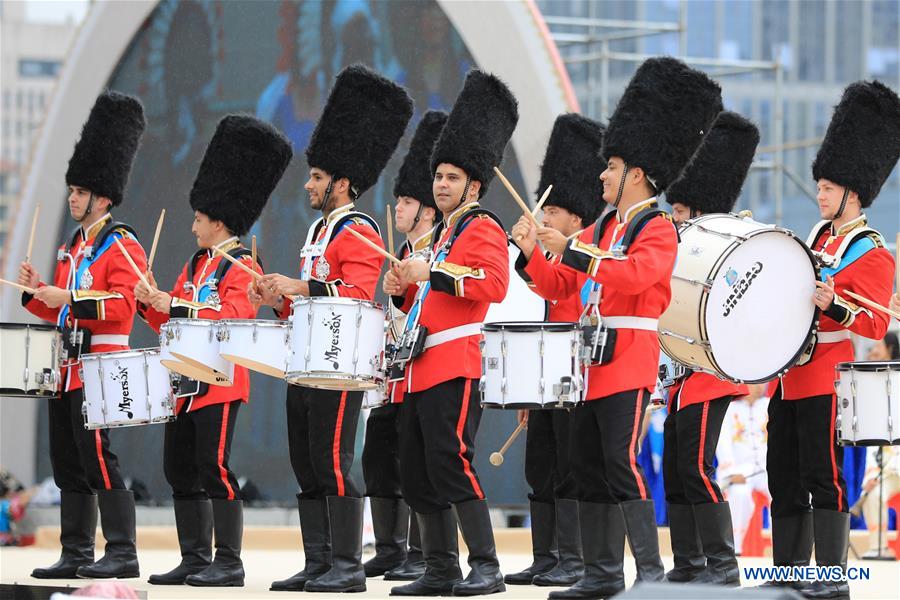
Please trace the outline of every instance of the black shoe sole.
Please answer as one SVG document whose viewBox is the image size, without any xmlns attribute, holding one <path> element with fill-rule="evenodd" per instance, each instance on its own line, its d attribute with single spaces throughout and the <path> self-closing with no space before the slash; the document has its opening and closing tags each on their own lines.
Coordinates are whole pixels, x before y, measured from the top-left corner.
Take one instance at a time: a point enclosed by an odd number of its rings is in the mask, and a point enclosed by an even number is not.
<svg viewBox="0 0 900 600">
<path fill-rule="evenodd" d="M 458 590 L 455 586 L 451 594 L 456 597 L 464 597 L 485 595 L 489 595 L 497 593 L 501 593 L 506 591 L 506 587 L 505 583 L 489 589 L 464 589 Z"/>
<path fill-rule="evenodd" d="M 76 578 L 81 579 L 94 579 L 98 580 L 111 579 L 123 579 L 140 578 L 140 574 L 138 570 L 134 572 L 130 572 L 118 574 L 102 575 L 85 575 L 76 573 Z"/>
<path fill-rule="evenodd" d="M 194 583 L 185 581 L 185 585 L 193 587 L 244 587 L 244 580 L 242 579 L 238 581 L 233 581 L 217 583 L 210 583 L 206 582 L 200 583 Z"/>
</svg>

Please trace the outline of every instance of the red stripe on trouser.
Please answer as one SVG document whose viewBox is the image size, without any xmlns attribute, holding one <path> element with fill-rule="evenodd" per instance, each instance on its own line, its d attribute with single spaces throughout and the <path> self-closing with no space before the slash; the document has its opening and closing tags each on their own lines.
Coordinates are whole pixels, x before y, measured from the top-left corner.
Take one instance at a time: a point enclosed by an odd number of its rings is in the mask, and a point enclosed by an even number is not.
<svg viewBox="0 0 900 600">
<path fill-rule="evenodd" d="M 100 469 L 104 482 L 105 490 L 111 490 L 111 485 L 103 453 L 101 432 L 99 429 L 95 431 L 95 443 L 97 456 Z"/>
<path fill-rule="evenodd" d="M 838 468 L 835 455 L 835 430 L 836 408 L 836 397 L 833 393 L 831 397 L 831 412 L 829 432 L 829 446 L 833 483 L 837 492 L 837 510 L 842 510 L 843 506 L 843 501 L 842 490 L 838 480 Z"/>
<path fill-rule="evenodd" d="M 225 403 L 223 407 L 223 413 L 220 431 L 220 437 L 217 452 L 217 463 L 221 479 L 228 492 L 227 500 L 232 500 L 236 497 L 228 479 L 228 473 L 224 466 L 224 452 L 227 436 L 228 419 L 230 408 L 230 403 Z"/>
<path fill-rule="evenodd" d="M 345 488 L 344 481 L 341 469 L 340 454 L 340 448 L 342 424 L 345 408 L 347 392 L 343 391 L 341 394 L 334 435 L 332 448 L 333 470 L 335 476 L 337 487 L 337 496 L 344 496 L 345 492 Z"/>
<path fill-rule="evenodd" d="M 465 458 L 465 454 L 467 447 L 462 436 L 464 427 L 467 419 L 467 415 L 470 398 L 470 394 L 471 382 L 466 381 L 464 385 L 464 393 L 459 417 L 456 429 L 456 433 L 459 443 L 459 457 L 462 462 L 464 472 L 470 481 L 477 498 L 483 499 L 484 495 L 479 483 L 471 469 L 471 463 Z"/>
<path fill-rule="evenodd" d="M 699 447 L 697 464 L 699 473 L 710 496 L 713 503 L 718 503 L 719 500 L 705 472 L 704 465 L 704 451 L 706 438 L 707 422 L 707 418 L 709 406 L 709 402 L 703 402 L 703 406 L 700 427 Z"/>
<path fill-rule="evenodd" d="M 635 411 L 635 415 L 633 425 L 632 437 L 629 446 L 629 459 L 630 467 L 635 477 L 638 489 L 643 500 L 647 499 L 646 490 L 641 476 L 637 468 L 636 459 L 636 446 L 641 423 L 640 419 L 642 414 L 641 407 L 644 390 L 639 390 L 636 400 Z"/>
</svg>

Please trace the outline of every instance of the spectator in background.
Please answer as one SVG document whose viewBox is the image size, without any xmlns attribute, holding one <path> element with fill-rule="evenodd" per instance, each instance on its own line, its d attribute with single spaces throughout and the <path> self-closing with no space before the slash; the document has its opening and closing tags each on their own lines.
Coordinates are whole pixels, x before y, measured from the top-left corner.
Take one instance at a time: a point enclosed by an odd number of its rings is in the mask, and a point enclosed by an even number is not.
<svg viewBox="0 0 900 600">
<path fill-rule="evenodd" d="M 743 540 L 754 509 L 753 491 L 758 490 L 770 498 L 766 470 L 767 430 L 769 399 L 766 395 L 766 384 L 749 384 L 750 394 L 742 399 L 731 402 L 726 413 L 717 448 L 718 471 L 716 475 L 731 509 L 736 555 L 741 553 Z"/>
<path fill-rule="evenodd" d="M 861 501 L 863 514 L 869 533 L 869 548 L 862 558 L 894 556 L 887 546 L 888 538 L 885 530 L 888 522 L 887 508 L 884 503 L 895 494 L 900 493 L 900 448 L 891 446 L 880 447 L 868 447 L 866 455 L 866 468 L 863 480 Z M 877 341 L 870 349 L 867 355 L 867 360 L 874 361 L 900 360 L 900 344 L 896 333 L 888 332 L 882 341 Z M 883 471 L 883 491 L 879 493 L 879 473 Z M 882 530 L 881 536 L 878 535 L 879 524 Z M 879 467 L 879 453 L 881 453 L 881 467 Z M 879 520 L 879 505 L 882 512 Z M 879 553 L 879 538 L 881 546 Z"/>
<path fill-rule="evenodd" d="M 26 490 L 17 479 L 4 469 L 0 469 L 0 546 L 11 546 L 30 545 L 34 543 L 34 534 L 26 535 L 15 525 L 25 517 L 26 510 L 34 490 Z"/>
</svg>

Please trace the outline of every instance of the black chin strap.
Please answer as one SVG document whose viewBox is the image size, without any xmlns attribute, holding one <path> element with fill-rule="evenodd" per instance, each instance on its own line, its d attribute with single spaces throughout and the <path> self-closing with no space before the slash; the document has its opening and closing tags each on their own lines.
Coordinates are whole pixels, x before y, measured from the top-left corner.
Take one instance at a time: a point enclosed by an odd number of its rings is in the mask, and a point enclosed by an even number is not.
<svg viewBox="0 0 900 600">
<path fill-rule="evenodd" d="M 459 208 L 463 204 L 467 197 L 471 182 L 472 181 L 471 176 L 467 175 L 467 179 L 460 199 L 456 207 L 454 207 L 451 213 Z"/>
<path fill-rule="evenodd" d="M 412 225 L 411 230 L 415 228 L 418 224 L 419 223 L 424 205 L 420 202 Z"/>
<path fill-rule="evenodd" d="M 332 177 L 329 181 L 326 188 L 324 195 L 323 203 L 321 211 L 324 214 L 328 214 L 328 205 L 331 200 L 331 195 L 333 188 L 334 178 Z"/>
<path fill-rule="evenodd" d="M 849 192 L 849 188 L 845 186 L 842 197 L 841 203 L 838 210 L 832 218 L 832 221 L 840 218 L 843 214 L 845 210 L 847 204 Z"/>
<path fill-rule="evenodd" d="M 89 198 L 89 202 L 86 209 L 79 222 L 83 222 L 84 219 L 92 212 L 95 200 L 95 194 L 91 191 Z"/>
<path fill-rule="evenodd" d="M 629 167 L 628 164 L 624 164 L 624 168 L 616 198 L 615 199 L 613 205 L 614 208 L 618 208 L 619 204 L 621 200 L 624 189 L 625 181 L 627 175 L 629 171 Z"/>
</svg>

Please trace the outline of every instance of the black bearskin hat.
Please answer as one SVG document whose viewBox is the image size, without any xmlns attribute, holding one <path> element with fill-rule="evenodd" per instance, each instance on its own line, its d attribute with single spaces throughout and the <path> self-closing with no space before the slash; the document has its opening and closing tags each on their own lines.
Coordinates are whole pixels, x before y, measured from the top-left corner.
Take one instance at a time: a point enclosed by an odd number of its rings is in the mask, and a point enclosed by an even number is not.
<svg viewBox="0 0 900 600">
<path fill-rule="evenodd" d="M 747 175 L 760 139 L 759 131 L 753 123 L 734 112 L 723 111 L 718 117 L 700 149 L 681 177 L 666 191 L 666 199 L 670 204 L 679 203 L 704 213 L 726 213 L 732 211 Z"/>
<path fill-rule="evenodd" d="M 700 146 L 718 114 L 723 110 L 720 86 L 706 75 L 671 57 L 658 57 L 646 60 L 637 70 L 623 94 L 609 122 L 604 138 L 603 156 L 608 160 L 612 156 L 620 156 L 628 165 L 640 167 L 654 184 L 657 192 L 661 193 L 676 180 Z"/>
<path fill-rule="evenodd" d="M 470 178 L 481 182 L 480 197 L 484 194 L 494 175 L 493 168 L 501 163 L 505 147 L 515 128 L 518 120 L 517 101 L 505 84 L 496 77 L 478 70 L 473 70 L 468 73 L 463 87 L 454 104 L 446 125 L 435 146 L 431 159 L 431 173 L 435 172 L 440 163 L 449 163 L 463 170 Z"/>
<path fill-rule="evenodd" d="M 190 205 L 192 209 L 203 213 L 211 219 L 222 221 L 233 234 L 240 236 L 245 235 L 258 218 L 270 195 L 280 180 L 292 157 L 290 142 L 277 130 L 267 123 L 253 117 L 244 115 L 229 115 L 221 119 L 207 149 L 190 193 Z"/>
<path fill-rule="evenodd" d="M 428 111 L 424 115 L 418 125 L 407 152 L 394 183 L 393 193 L 395 197 L 405 196 L 414 198 L 427 207 L 437 208 L 434 200 L 432 184 L 433 178 L 430 163 L 433 148 L 448 118 L 447 113 L 440 111 Z"/>
<path fill-rule="evenodd" d="M 603 209 L 602 184 L 599 178 L 605 167 L 599 157 L 603 139 L 604 128 L 600 123 L 576 114 L 563 114 L 556 118 L 541 169 L 540 183 L 536 192 L 539 198 L 549 186 L 554 185 L 543 206 L 558 206 L 580 217 L 584 227 L 595 221 Z"/>
<path fill-rule="evenodd" d="M 348 178 L 356 198 L 374 185 L 397 146 L 412 115 L 414 104 L 404 89 L 360 64 L 354 64 L 343 69 L 338 75 L 306 151 L 308 166 L 321 169 L 336 179 Z"/>
<path fill-rule="evenodd" d="M 66 172 L 66 185 L 85 188 L 97 196 L 109 198 L 114 206 L 121 204 L 133 161 L 146 123 L 141 102 L 135 97 L 107 90 L 98 97 L 82 130 L 80 139 L 76 144 Z"/>
<path fill-rule="evenodd" d="M 848 86 L 835 110 L 824 140 L 812 165 L 813 178 L 817 181 L 822 178 L 828 179 L 857 193 L 862 207 L 870 206 L 900 157 L 900 100 L 895 92 L 878 81 L 869 82 L 859 81 Z"/>
</svg>

